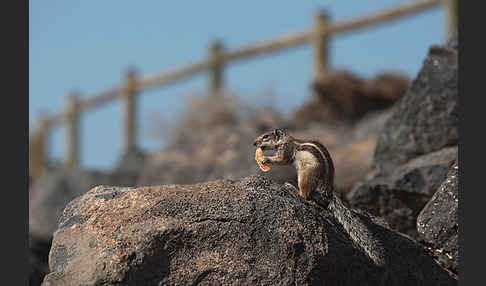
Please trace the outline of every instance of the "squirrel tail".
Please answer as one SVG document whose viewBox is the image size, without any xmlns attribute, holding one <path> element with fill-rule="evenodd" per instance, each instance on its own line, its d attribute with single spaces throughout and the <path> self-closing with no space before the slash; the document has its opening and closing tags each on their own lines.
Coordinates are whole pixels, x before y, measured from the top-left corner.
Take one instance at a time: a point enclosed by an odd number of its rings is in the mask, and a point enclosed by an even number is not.
<svg viewBox="0 0 486 286">
<path fill-rule="evenodd" d="M 380 240 L 375 236 L 370 228 L 374 224 L 370 218 L 351 209 L 345 206 L 339 197 L 334 194 L 333 193 L 331 199 L 328 205 L 328 208 L 335 218 L 348 234 L 353 242 L 365 252 L 368 256 L 376 265 L 383 266 L 385 263 L 385 249 L 381 244 Z"/>
</svg>

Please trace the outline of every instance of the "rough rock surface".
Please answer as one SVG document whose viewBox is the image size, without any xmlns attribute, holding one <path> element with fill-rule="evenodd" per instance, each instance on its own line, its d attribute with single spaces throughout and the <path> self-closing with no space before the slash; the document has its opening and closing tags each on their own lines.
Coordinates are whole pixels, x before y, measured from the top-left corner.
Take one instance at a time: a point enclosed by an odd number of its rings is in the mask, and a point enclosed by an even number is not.
<svg viewBox="0 0 486 286">
<path fill-rule="evenodd" d="M 458 192 L 459 184 L 458 186 L 459 166 L 457 160 L 451 167 L 446 178 L 438 190 L 420 213 L 417 220 L 417 228 L 420 235 L 420 240 L 424 242 L 438 259 L 443 266 L 457 274 L 459 270 L 458 268 L 459 264 L 458 225 L 458 202 L 459 196 Z"/>
<path fill-rule="evenodd" d="M 435 45 L 431 47 L 420 72 L 413 81 L 409 90 L 392 109 L 391 115 L 378 135 L 377 142 L 372 161 L 372 170 L 368 175 L 366 180 L 355 184 L 347 197 L 351 206 L 365 210 L 375 215 L 380 216 L 394 229 L 416 238 L 418 234 L 416 227 L 416 219 L 426 202 L 430 199 L 444 179 L 451 163 L 457 158 L 458 132 L 458 106 L 459 96 L 458 92 L 457 39 L 457 34 L 454 34 L 445 45 Z"/>
<path fill-rule="evenodd" d="M 450 166 L 457 157 L 458 150 L 457 146 L 443 148 L 438 151 L 429 153 L 415 158 L 395 169 L 391 176 L 392 187 L 397 190 L 420 193 L 431 197 L 436 191 L 446 176 Z"/>
<path fill-rule="evenodd" d="M 378 183 L 374 184 L 368 183 L 363 184 L 359 184 L 357 188 L 353 191 L 352 195 L 348 200 L 351 207 L 365 211 L 373 215 L 384 219 L 389 226 L 393 229 L 414 238 L 418 237 L 416 226 L 416 219 L 422 209 L 431 198 L 426 195 L 414 192 L 404 192 L 399 190 L 391 189 L 387 185 Z"/>
<path fill-rule="evenodd" d="M 393 115 L 386 123 L 378 138 L 373 160 L 372 168 L 378 173 L 385 174 L 389 171 L 420 155 L 439 150 L 447 146 L 457 145 L 459 137 L 458 126 L 459 115 L 458 108 L 459 103 L 458 80 L 458 66 L 457 33 L 444 45 L 434 45 L 429 48 L 429 52 L 418 75 L 413 81 L 409 90 L 394 107 Z"/>
<path fill-rule="evenodd" d="M 90 189 L 97 185 L 103 184 L 107 185 L 134 186 L 138 178 L 138 174 L 129 172 L 112 173 L 108 173 L 97 171 L 92 171 L 77 169 L 62 170 L 58 169 L 50 172 L 42 177 L 32 185 L 30 192 L 29 207 L 29 232 L 33 234 L 40 239 L 47 241 L 51 241 L 53 233 L 56 229 L 58 220 L 66 204 L 78 196 L 85 193 L 87 189 Z"/>
<path fill-rule="evenodd" d="M 30 266 L 29 277 L 29 285 L 32 286 L 36 285 L 40 285 L 45 275 L 49 272 L 48 263 L 48 256 L 51 242 L 40 239 L 30 234 L 29 235 L 29 262 Z"/>
<path fill-rule="evenodd" d="M 444 270 L 414 241 L 373 222 L 365 216 L 356 214 L 343 219 L 358 233 L 367 234 L 362 236 L 351 235 L 330 210 L 321 208 L 311 201 L 306 201 L 265 177 L 254 176 L 235 181 L 222 180 L 190 185 L 173 185 L 133 188 L 99 186 L 69 203 L 59 221 L 59 228 L 55 233 L 49 257 L 50 274 L 45 277 L 43 285 L 63 285 L 67 281 L 72 285 L 285 285 L 455 285 L 457 281 Z M 336 213 L 352 214 L 349 210 L 338 207 Z M 379 254 L 379 263 L 374 255 L 369 256 L 370 251 Z M 377 239 L 369 242 L 369 236 Z"/>
<path fill-rule="evenodd" d="M 420 212 L 438 188 L 445 178 L 451 164 L 457 157 L 457 147 L 449 147 L 441 150 L 417 157 L 406 163 L 396 168 L 386 177 L 379 177 L 358 183 L 354 187 L 350 193 L 346 197 L 352 207 L 364 210 L 376 216 L 382 217 L 393 229 L 415 238 L 419 237 L 416 227 L 416 221 Z"/>
<path fill-rule="evenodd" d="M 168 140 L 166 148 L 156 155 L 148 154 L 136 149 L 125 152 L 116 164 L 112 173 L 86 170 L 50 170 L 47 175 L 31 184 L 29 194 L 30 207 L 29 212 L 29 223 L 31 231 L 36 235 L 43 238 L 46 245 L 50 245 L 50 241 L 62 208 L 70 201 L 92 187 L 100 184 L 121 186 L 175 184 L 190 184 L 225 178 L 233 179 L 254 174 L 262 174 L 254 160 L 254 148 L 251 144 L 254 138 L 262 132 L 275 127 L 289 128 L 288 121 L 282 118 L 270 108 L 256 111 L 247 116 L 238 117 L 238 112 L 245 109 L 241 106 L 233 107 L 231 100 L 225 97 L 223 101 L 214 102 L 202 97 L 174 124 L 177 131 L 163 137 Z M 353 127 L 334 124 L 322 124 L 312 125 L 305 129 L 291 130 L 292 133 L 301 138 L 317 139 L 325 143 L 332 153 L 336 168 L 336 181 L 341 198 L 358 181 L 363 179 L 369 171 L 377 133 L 391 113 L 385 110 L 369 114 Z M 274 166 L 271 172 L 264 174 L 277 183 L 289 182 L 297 186 L 297 177 L 294 168 Z M 208 131 L 207 126 L 213 126 Z"/>
</svg>

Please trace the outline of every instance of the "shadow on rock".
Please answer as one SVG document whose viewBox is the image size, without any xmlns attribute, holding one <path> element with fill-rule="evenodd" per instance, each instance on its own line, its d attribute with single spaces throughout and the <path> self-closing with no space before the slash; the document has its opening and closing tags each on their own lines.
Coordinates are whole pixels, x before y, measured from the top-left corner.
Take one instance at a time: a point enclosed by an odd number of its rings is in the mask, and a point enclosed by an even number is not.
<svg viewBox="0 0 486 286">
<path fill-rule="evenodd" d="M 234 180 L 220 180 L 191 185 L 167 185 L 150 187 L 126 188 L 99 186 L 70 202 L 64 211 L 60 221 L 59 229 L 55 232 L 49 262 L 52 272 L 46 276 L 43 285 L 62 285 L 63 281 L 71 281 L 72 285 L 99 284 L 148 285 L 173 285 L 188 284 L 213 285 L 217 284 L 262 285 L 288 284 L 305 285 L 455 285 L 456 281 L 429 256 L 413 240 L 374 222 L 369 216 L 352 211 L 341 204 L 332 211 L 320 207 L 312 201 L 305 200 L 264 176 L 255 176 Z"/>
</svg>

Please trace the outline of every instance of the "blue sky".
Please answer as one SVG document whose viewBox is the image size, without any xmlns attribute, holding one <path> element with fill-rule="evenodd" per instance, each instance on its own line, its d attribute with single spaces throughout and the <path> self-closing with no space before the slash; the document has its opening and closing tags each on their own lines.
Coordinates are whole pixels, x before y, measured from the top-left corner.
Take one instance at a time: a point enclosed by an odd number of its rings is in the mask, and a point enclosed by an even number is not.
<svg viewBox="0 0 486 286">
<path fill-rule="evenodd" d="M 174 68 L 207 55 L 209 40 L 216 38 L 221 39 L 228 50 L 311 27 L 314 11 L 325 8 L 334 20 L 344 20 L 410 1 L 404 0 L 330 1 L 254 1 L 116 1 L 112 0 L 94 1 L 29 0 L 29 127 L 34 126 L 38 115 L 42 113 L 52 114 L 60 112 L 65 104 L 65 95 L 74 88 L 84 97 L 118 84 L 128 66 L 135 66 L 142 76 Z M 419 71 L 429 46 L 445 41 L 445 12 L 436 8 L 408 18 L 356 32 L 333 36 L 330 48 L 330 68 L 345 68 L 365 77 L 387 70 L 401 71 L 412 77 Z M 312 52 L 309 45 L 275 54 L 229 65 L 225 71 L 225 85 L 247 102 L 273 93 L 273 100 L 282 112 L 287 113 L 310 97 L 308 85 L 312 74 Z M 108 169 L 116 162 L 122 148 L 122 104 L 115 102 L 85 114 L 81 120 L 81 161 L 85 168 Z M 160 140 L 151 135 L 154 113 L 170 120 L 183 108 L 183 95 L 205 91 L 207 87 L 207 75 L 201 74 L 187 81 L 143 93 L 139 100 L 139 145 L 146 150 L 154 151 L 160 148 Z M 64 131 L 63 127 L 55 129 L 50 138 L 49 155 L 60 159 L 65 152 Z"/>
</svg>

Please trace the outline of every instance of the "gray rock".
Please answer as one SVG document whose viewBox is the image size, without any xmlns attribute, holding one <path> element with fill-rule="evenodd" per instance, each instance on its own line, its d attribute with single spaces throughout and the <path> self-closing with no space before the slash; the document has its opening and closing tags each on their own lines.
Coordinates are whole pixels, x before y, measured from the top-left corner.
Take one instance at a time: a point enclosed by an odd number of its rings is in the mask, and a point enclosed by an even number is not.
<svg viewBox="0 0 486 286">
<path fill-rule="evenodd" d="M 450 169 L 445 179 L 438 190 L 420 213 L 417 220 L 417 229 L 420 236 L 420 240 L 424 242 L 438 259 L 443 266 L 457 274 L 459 270 L 459 251 L 458 238 L 459 234 L 458 229 L 458 184 L 459 168 L 457 160 Z"/>
<path fill-rule="evenodd" d="M 457 157 L 457 146 L 454 147 L 450 147 L 415 158 L 408 162 L 394 169 L 394 171 L 385 177 L 378 177 L 356 184 L 348 195 L 347 198 L 350 204 L 354 208 L 364 210 L 374 215 L 382 218 L 395 230 L 415 238 L 419 237 L 416 228 L 416 221 L 420 212 L 438 188 L 445 178 L 451 164 Z"/>
<path fill-rule="evenodd" d="M 48 256 L 51 244 L 51 240 L 47 241 L 39 238 L 29 233 L 29 262 L 30 266 L 29 277 L 29 286 L 36 286 L 41 284 L 44 277 L 49 272 L 48 261 Z"/>
<path fill-rule="evenodd" d="M 339 203 L 328 209 L 321 208 L 312 201 L 304 200 L 294 193 L 262 176 L 254 176 L 235 180 L 220 180 L 191 185 L 167 185 L 150 187 L 126 188 L 99 186 L 70 202 L 63 212 L 59 228 L 55 233 L 49 259 L 50 273 L 45 277 L 43 285 L 62 285 L 66 281 L 74 285 L 304 285 L 456 285 L 456 280 L 452 278 L 414 241 L 374 222 L 364 215 L 353 212 Z"/>
<path fill-rule="evenodd" d="M 37 180 L 32 186 L 30 191 L 29 208 L 29 231 L 40 239 L 47 241 L 51 241 L 53 232 L 57 229 L 58 224 L 58 220 L 65 206 L 72 200 L 78 196 L 86 192 L 86 190 L 102 184 L 109 185 L 114 184 L 122 186 L 134 186 L 138 178 L 138 174 L 129 172 L 109 173 L 77 169 L 73 169 L 65 170 L 59 169 L 50 172 Z"/>
<path fill-rule="evenodd" d="M 393 113 L 378 137 L 372 167 L 376 173 L 385 174 L 415 157 L 442 149 L 447 146 L 457 145 L 459 137 L 458 126 L 459 115 L 458 110 L 459 101 L 458 82 L 458 62 L 457 39 L 451 38 L 446 45 L 434 45 L 429 48 L 429 52 L 419 73 L 412 83 L 410 88 L 400 101 L 395 105 Z M 457 33 L 453 36 L 457 38 Z"/>
<path fill-rule="evenodd" d="M 148 162 L 149 154 L 148 154 L 137 148 L 133 148 L 124 152 L 116 164 L 114 171 L 120 173 L 124 173 L 128 172 L 139 173 L 145 168 Z"/>
<path fill-rule="evenodd" d="M 372 181 L 358 184 L 352 193 L 352 196 L 348 199 L 351 207 L 357 209 L 365 211 L 373 215 L 384 219 L 391 228 L 399 232 L 414 238 L 418 237 L 416 226 L 416 219 L 420 212 L 429 200 L 430 196 L 415 192 L 405 192 L 391 188 L 387 185 L 383 184 L 378 181 Z"/>
<path fill-rule="evenodd" d="M 445 178 L 451 164 L 457 157 L 458 147 L 456 146 L 441 149 L 441 150 L 417 157 L 402 165 L 396 168 L 391 175 L 389 181 L 393 189 L 424 194 L 430 197 L 436 192 L 439 186 Z"/>
</svg>

